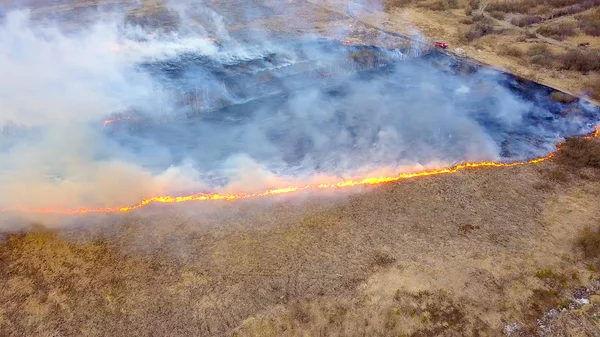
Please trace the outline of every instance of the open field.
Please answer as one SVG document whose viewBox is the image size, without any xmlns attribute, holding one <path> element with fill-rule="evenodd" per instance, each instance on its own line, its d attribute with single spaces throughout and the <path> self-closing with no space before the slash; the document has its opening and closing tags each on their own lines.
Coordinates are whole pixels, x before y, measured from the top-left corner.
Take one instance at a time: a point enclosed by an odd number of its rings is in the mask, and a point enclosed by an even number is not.
<svg viewBox="0 0 600 337">
<path fill-rule="evenodd" d="M 308 335 L 456 336 L 501 335 L 506 325 L 520 326 L 520 335 L 529 336 L 539 328 L 537 321 L 549 310 L 573 307 L 548 320 L 549 335 L 593 336 L 598 333 L 595 287 L 600 270 L 598 266 L 600 205 L 599 139 L 582 141 L 551 162 L 505 169 L 494 168 L 460 172 L 453 175 L 414 179 L 347 196 L 317 196 L 306 201 L 265 204 L 261 202 L 242 202 L 203 211 L 176 207 L 160 213 L 141 213 L 118 217 L 104 224 L 56 231 L 37 227 L 23 233 L 5 235 L 1 253 L 0 329 L 2 335 L 220 335 L 257 336 Z M 577 152 L 581 147 L 589 151 L 588 143 L 595 142 L 595 157 Z M 592 303 L 581 308 L 575 298 L 591 299 Z"/>
<path fill-rule="evenodd" d="M 558 156 L 541 164 L 460 171 L 454 174 L 417 178 L 341 194 L 321 194 L 276 200 L 251 200 L 212 206 L 188 204 L 153 208 L 116 216 L 79 218 L 74 226 L 57 228 L 35 223 L 23 231 L 2 233 L 0 247 L 0 336 L 163 336 L 600 336 L 600 138 L 567 140 Z M 568 53 L 595 53 L 600 46 L 600 37 L 595 36 L 596 5 L 571 15 L 568 1 L 563 1 L 567 13 L 555 13 L 545 6 L 509 8 L 500 5 L 443 1 L 397 1 L 358 15 L 361 21 L 393 31 L 410 34 L 406 19 L 431 38 L 442 39 L 464 49 L 469 56 L 576 94 L 586 90 L 597 99 L 600 94 L 597 59 Z M 303 28 L 354 42 L 375 41 L 379 44 L 394 45 L 405 43 L 402 39 L 381 39 L 381 33 L 348 17 L 345 1 L 328 0 L 317 4 L 292 0 L 284 11 L 273 2 L 259 2 L 261 15 L 241 18 L 230 25 L 233 34 L 264 27 L 282 37 L 299 34 Z M 164 12 L 164 4 L 147 2 L 141 9 L 131 2 L 121 4 L 135 21 Z M 89 2 L 43 5 L 32 3 L 36 15 L 72 11 L 97 5 Z M 522 25 L 520 17 L 541 16 L 542 22 Z M 77 16 L 80 25 L 101 15 L 93 12 L 89 17 Z M 221 4 L 235 12 L 236 2 Z M 176 16 L 165 16 L 163 24 L 176 20 Z M 556 101 L 571 99 L 556 93 Z M 591 43 L 583 49 L 576 45 L 583 42 Z"/>
</svg>

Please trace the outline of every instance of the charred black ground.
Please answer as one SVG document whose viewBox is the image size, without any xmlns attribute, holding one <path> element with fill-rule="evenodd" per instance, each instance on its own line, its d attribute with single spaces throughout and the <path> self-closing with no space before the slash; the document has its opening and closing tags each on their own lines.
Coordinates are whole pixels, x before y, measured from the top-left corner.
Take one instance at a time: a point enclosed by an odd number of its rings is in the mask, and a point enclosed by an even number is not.
<svg viewBox="0 0 600 337">
<path fill-rule="evenodd" d="M 599 109 L 577 99 L 559 102 L 551 98 L 553 89 L 491 69 L 484 68 L 435 50 L 424 53 L 408 50 L 388 50 L 372 46 L 349 46 L 326 40 L 317 40 L 282 44 L 269 48 L 249 49 L 245 56 L 231 56 L 224 45 L 216 56 L 187 53 L 170 59 L 139 64 L 139 70 L 151 75 L 169 99 L 170 117 L 157 119 L 149 108 L 135 107 L 123 114 L 134 118 L 109 125 L 108 132 L 123 144 L 142 151 L 149 146 L 165 147 L 169 153 L 161 163 L 153 162 L 157 169 L 191 159 L 214 179 L 231 156 L 244 153 L 273 172 L 293 175 L 303 170 L 332 174 L 357 171 L 367 167 L 427 164 L 433 161 L 454 162 L 480 160 L 522 160 L 547 154 L 562 137 L 590 132 L 600 117 Z"/>
</svg>

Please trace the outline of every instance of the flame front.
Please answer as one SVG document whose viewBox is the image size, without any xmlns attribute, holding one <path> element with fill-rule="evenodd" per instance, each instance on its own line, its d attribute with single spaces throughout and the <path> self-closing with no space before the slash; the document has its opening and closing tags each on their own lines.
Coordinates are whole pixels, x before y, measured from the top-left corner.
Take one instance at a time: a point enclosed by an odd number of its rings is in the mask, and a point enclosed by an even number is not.
<svg viewBox="0 0 600 337">
<path fill-rule="evenodd" d="M 513 167 L 528 164 L 537 164 L 556 156 L 556 151 L 547 156 L 526 161 L 521 161 L 509 163 L 494 162 L 464 163 L 452 167 L 435 170 L 430 170 L 412 173 L 403 173 L 397 176 L 385 177 L 371 177 L 360 180 L 347 180 L 337 183 L 314 185 L 292 186 L 274 189 L 253 193 L 231 193 L 227 194 L 209 193 L 200 193 L 191 195 L 175 197 L 169 196 L 160 196 L 147 198 L 135 205 L 119 207 L 91 208 L 64 209 L 46 208 L 30 208 L 19 205 L 4 209 L 0 209 L 0 212 L 17 211 L 30 213 L 63 214 L 112 213 L 123 213 L 138 209 L 150 204 L 166 204 L 196 201 L 215 201 L 220 200 L 229 201 L 295 193 L 296 192 L 308 190 L 332 190 L 352 187 L 357 186 L 374 185 L 399 181 L 404 179 L 453 173 L 463 170 L 490 167 Z M 600 136 L 600 126 L 596 126 L 594 133 L 585 137 L 587 139 L 596 138 Z"/>
<path fill-rule="evenodd" d="M 104 121 L 104 127 L 105 127 L 110 124 L 121 121 L 126 120 L 133 120 L 133 118 L 129 116 L 125 116 L 125 117 L 116 118 L 112 119 L 108 119 Z"/>
</svg>

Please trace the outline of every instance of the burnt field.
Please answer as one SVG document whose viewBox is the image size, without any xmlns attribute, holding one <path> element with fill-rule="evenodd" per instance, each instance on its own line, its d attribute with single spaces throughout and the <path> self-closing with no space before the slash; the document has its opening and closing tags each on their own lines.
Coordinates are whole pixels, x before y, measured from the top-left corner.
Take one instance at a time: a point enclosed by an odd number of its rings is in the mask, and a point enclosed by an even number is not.
<svg viewBox="0 0 600 337">
<path fill-rule="evenodd" d="M 285 42 L 269 46 L 244 47 L 244 52 L 236 55 L 231 46 L 216 44 L 219 51 L 212 55 L 185 53 L 164 59 L 140 63 L 136 67 L 153 79 L 164 110 L 139 106 L 114 115 L 105 131 L 124 146 L 143 152 L 145 147 L 160 145 L 172 155 L 162 163 L 157 161 L 150 163 L 159 170 L 192 158 L 213 181 L 224 183 L 228 180 L 218 172 L 233 154 L 244 153 L 274 173 L 291 177 L 306 174 L 343 174 L 364 173 L 379 167 L 393 167 L 488 160 L 512 161 L 530 159 L 548 154 L 563 137 L 589 133 L 600 118 L 600 109 L 586 102 L 535 83 L 432 50 L 400 49 L 392 50 L 371 46 L 355 46 L 324 39 Z"/>
</svg>

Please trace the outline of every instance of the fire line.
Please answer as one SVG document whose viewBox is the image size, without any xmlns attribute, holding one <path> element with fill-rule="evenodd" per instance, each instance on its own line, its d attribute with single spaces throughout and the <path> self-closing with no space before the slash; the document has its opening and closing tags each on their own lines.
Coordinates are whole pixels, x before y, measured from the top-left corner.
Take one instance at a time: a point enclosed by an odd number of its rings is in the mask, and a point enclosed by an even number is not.
<svg viewBox="0 0 600 337">
<path fill-rule="evenodd" d="M 491 162 L 465 163 L 459 164 L 452 167 L 435 170 L 430 170 L 412 173 L 403 173 L 396 176 L 386 177 L 372 177 L 359 180 L 348 180 L 336 183 L 313 185 L 292 186 L 274 189 L 253 193 L 231 193 L 227 194 L 209 193 L 201 193 L 184 196 L 175 197 L 169 196 L 160 196 L 147 198 L 135 205 L 120 207 L 88 208 L 67 209 L 45 208 L 31 208 L 18 205 L 3 209 L 0 209 L 0 212 L 18 211 L 22 212 L 44 214 L 62 214 L 66 215 L 75 214 L 100 213 L 123 213 L 138 209 L 151 204 L 165 204 L 198 201 L 215 201 L 220 200 L 229 201 L 288 194 L 301 191 L 310 190 L 330 190 L 346 188 L 357 186 L 375 185 L 386 183 L 394 182 L 405 179 L 420 177 L 454 173 L 463 170 L 487 167 L 513 167 L 528 164 L 535 164 L 543 162 L 555 156 L 560 147 L 556 151 L 551 153 L 547 156 L 526 161 L 520 161 L 508 163 Z M 597 138 L 600 136 L 600 126 L 596 126 L 595 131 L 591 134 L 585 137 L 586 139 Z"/>
<path fill-rule="evenodd" d="M 133 118 L 129 116 L 124 116 L 126 117 L 122 117 L 113 119 L 108 119 L 104 121 L 104 127 L 105 127 L 110 124 L 121 121 L 126 120 L 133 120 Z"/>
</svg>

